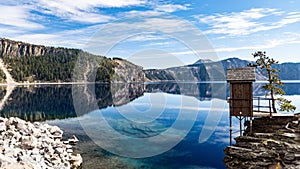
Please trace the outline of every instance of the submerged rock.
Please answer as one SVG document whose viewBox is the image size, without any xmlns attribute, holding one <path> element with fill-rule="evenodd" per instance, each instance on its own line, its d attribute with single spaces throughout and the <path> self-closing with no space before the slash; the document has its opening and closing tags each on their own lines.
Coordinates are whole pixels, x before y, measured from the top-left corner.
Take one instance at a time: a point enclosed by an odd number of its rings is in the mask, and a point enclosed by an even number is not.
<svg viewBox="0 0 300 169">
<path fill-rule="evenodd" d="M 62 139 L 63 131 L 59 127 L 55 126 L 51 126 L 47 124 L 42 124 L 37 122 L 33 123 L 27 122 L 18 118 L 12 117 L 8 119 L 4 118 L 0 118 L 0 168 L 46 168 L 55 168 L 59 169 L 80 168 L 82 163 L 82 159 L 80 154 L 73 154 L 69 152 L 73 152 L 72 147 L 68 141 L 61 141 Z M 78 142 L 78 139 L 74 136 L 70 139 L 74 142 Z"/>
</svg>

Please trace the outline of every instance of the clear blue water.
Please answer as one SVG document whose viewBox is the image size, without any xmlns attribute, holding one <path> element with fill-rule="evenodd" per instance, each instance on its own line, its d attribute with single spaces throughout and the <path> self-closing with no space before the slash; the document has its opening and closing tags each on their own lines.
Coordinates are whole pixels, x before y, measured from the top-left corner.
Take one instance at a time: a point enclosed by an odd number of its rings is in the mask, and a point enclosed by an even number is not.
<svg viewBox="0 0 300 169">
<path fill-rule="evenodd" d="M 222 161 L 224 157 L 223 149 L 229 145 L 229 122 L 228 107 L 225 99 L 211 94 L 211 84 L 188 84 L 182 85 L 163 83 L 165 84 L 153 84 L 117 85 L 99 84 L 92 88 L 87 87 L 87 93 L 94 91 L 95 97 L 94 101 L 97 105 L 97 109 L 77 109 L 73 102 L 71 85 L 55 85 L 31 87 L 18 87 L 13 90 L 0 111 L 1 115 L 6 117 L 17 116 L 29 121 L 40 121 L 61 127 L 64 131 L 65 138 L 75 134 L 80 141 L 76 149 L 84 158 L 83 168 L 226 168 Z M 298 102 L 300 95 L 300 83 L 287 83 L 285 87 L 287 98 L 292 100 L 300 109 Z M 173 137 L 179 135 L 183 137 L 168 149 L 158 145 L 165 140 L 155 140 L 158 144 L 146 138 L 158 137 L 162 133 L 167 133 L 162 136 Z M 105 125 L 107 125 L 117 133 L 128 138 L 135 138 L 146 139 L 144 142 L 127 142 L 118 140 Z M 143 155 L 154 152 L 161 152 L 154 156 L 139 158 L 124 157 L 124 152 L 130 152 L 132 156 L 136 154 Z M 80 105 L 89 107 L 91 99 L 82 95 Z M 255 95 L 259 96 L 264 94 L 257 83 L 254 87 Z M 236 132 L 239 127 L 238 120 L 233 119 L 233 127 Z M 3 99 L 7 92 L 6 88 L 2 87 L 0 94 Z M 229 95 L 226 88 L 225 93 L 225 98 Z M 166 132 L 172 127 L 172 132 Z M 121 152 L 118 156 L 115 152 Z M 238 135 L 237 131 L 234 136 Z"/>
</svg>

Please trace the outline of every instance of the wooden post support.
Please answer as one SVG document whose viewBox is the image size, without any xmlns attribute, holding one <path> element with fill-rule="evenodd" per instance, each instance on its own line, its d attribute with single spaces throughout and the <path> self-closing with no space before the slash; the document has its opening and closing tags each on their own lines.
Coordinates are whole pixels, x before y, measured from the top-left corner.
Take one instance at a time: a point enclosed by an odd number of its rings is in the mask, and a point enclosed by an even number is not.
<svg viewBox="0 0 300 169">
<path fill-rule="evenodd" d="M 230 114 L 230 147 L 232 144 L 232 116 Z"/>
<path fill-rule="evenodd" d="M 252 135 L 252 117 L 250 117 L 250 135 Z"/>
</svg>

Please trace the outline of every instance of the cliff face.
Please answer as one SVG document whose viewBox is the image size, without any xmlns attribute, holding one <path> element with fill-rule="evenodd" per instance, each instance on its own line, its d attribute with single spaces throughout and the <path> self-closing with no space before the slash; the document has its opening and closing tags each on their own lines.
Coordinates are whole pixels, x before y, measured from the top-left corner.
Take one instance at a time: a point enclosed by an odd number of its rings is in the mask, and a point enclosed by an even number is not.
<svg viewBox="0 0 300 169">
<path fill-rule="evenodd" d="M 114 58 L 113 61 L 117 63 L 117 65 L 114 69 L 115 74 L 112 81 L 115 82 L 144 82 L 145 80 L 145 73 L 143 72 L 143 68 L 140 66 L 135 65 L 132 63 L 128 61 L 121 59 L 117 58 Z"/>
<path fill-rule="evenodd" d="M 67 55 L 67 56 L 75 54 L 74 52 L 78 52 L 80 50 L 76 49 L 70 49 L 62 48 L 48 47 L 40 45 L 35 45 L 27 43 L 0 38 L 0 57 L 6 56 L 11 57 L 18 57 L 27 56 L 25 57 L 34 56 L 53 55 Z"/>
</svg>

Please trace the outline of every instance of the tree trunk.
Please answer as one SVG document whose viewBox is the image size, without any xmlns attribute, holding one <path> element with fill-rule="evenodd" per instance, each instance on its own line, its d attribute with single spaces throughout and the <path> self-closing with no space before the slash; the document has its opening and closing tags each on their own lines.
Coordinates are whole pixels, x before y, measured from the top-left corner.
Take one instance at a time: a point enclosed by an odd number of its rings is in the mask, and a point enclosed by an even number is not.
<svg viewBox="0 0 300 169">
<path fill-rule="evenodd" d="M 272 87 L 270 91 L 271 91 L 271 96 L 272 104 L 272 108 L 274 113 L 278 113 L 277 112 L 275 105 L 275 98 L 274 94 L 275 96 L 274 89 L 273 87 Z M 271 70 L 269 69 L 267 69 L 269 78 L 268 82 L 269 80 L 269 84 L 270 86 L 274 86 L 272 79 L 273 79 L 271 72 Z"/>
<path fill-rule="evenodd" d="M 275 101 L 276 101 L 274 97 L 274 92 L 272 89 L 271 94 L 272 104 L 272 108 L 274 113 L 278 113 L 277 112 L 275 105 Z"/>
</svg>

